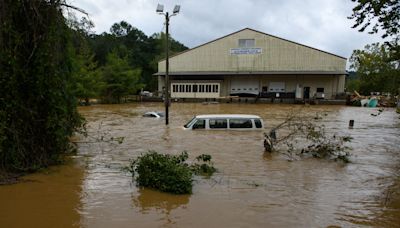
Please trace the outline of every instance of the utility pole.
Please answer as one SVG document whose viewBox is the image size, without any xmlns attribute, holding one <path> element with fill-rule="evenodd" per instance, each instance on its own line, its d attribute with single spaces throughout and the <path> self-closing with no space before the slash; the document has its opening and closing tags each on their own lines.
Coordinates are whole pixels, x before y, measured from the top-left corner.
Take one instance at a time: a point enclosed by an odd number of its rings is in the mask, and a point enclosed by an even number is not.
<svg viewBox="0 0 400 228">
<path fill-rule="evenodd" d="M 166 92 L 165 101 L 165 124 L 168 125 L 169 123 L 169 112 L 170 98 L 170 94 L 169 89 L 170 91 L 169 78 L 169 13 L 167 12 L 165 13 L 166 33 L 166 55 L 165 82 L 165 89 L 166 87 L 165 94 Z"/>
<path fill-rule="evenodd" d="M 165 124 L 168 125 L 169 123 L 169 114 L 170 96 L 170 92 L 169 73 L 169 18 L 178 14 L 180 10 L 180 6 L 176 4 L 173 10 L 173 14 L 171 15 L 170 16 L 168 12 L 164 13 L 163 12 L 164 6 L 159 4 L 158 3 L 156 11 L 157 13 L 165 15 L 166 36 L 166 57 L 165 78 L 165 96 L 164 100 L 165 106 Z"/>
</svg>

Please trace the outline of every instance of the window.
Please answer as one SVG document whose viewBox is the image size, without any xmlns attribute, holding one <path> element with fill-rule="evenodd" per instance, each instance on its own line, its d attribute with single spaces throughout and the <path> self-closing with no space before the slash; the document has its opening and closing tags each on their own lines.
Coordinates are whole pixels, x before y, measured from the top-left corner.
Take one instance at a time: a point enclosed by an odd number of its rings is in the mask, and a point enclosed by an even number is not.
<svg viewBox="0 0 400 228">
<path fill-rule="evenodd" d="M 254 47 L 255 45 L 255 39 L 239 39 L 239 47 L 247 48 Z"/>
<path fill-rule="evenodd" d="M 186 85 L 186 92 L 191 92 L 191 85 Z"/>
<path fill-rule="evenodd" d="M 225 119 L 210 119 L 209 122 L 209 127 L 213 129 L 217 128 L 221 129 L 222 128 L 227 128 L 227 120 Z"/>
<path fill-rule="evenodd" d="M 317 92 L 323 93 L 324 92 L 324 88 L 317 88 L 316 91 Z"/>
<path fill-rule="evenodd" d="M 217 93 L 218 91 L 218 85 L 213 85 L 213 91 L 211 92 Z"/>
<path fill-rule="evenodd" d="M 199 85 L 199 92 L 205 92 L 204 87 L 204 85 Z"/>
<path fill-rule="evenodd" d="M 252 123 L 250 119 L 231 119 L 230 118 L 229 123 L 230 128 L 252 128 Z"/>
<path fill-rule="evenodd" d="M 196 121 L 192 127 L 192 129 L 204 129 L 205 127 L 205 121 L 204 119 L 200 119 Z"/>
<path fill-rule="evenodd" d="M 198 86 L 197 85 L 193 85 L 193 92 L 196 93 L 197 91 Z"/>
<path fill-rule="evenodd" d="M 184 92 L 184 85 L 179 85 L 179 92 Z"/>
<path fill-rule="evenodd" d="M 173 92 L 177 92 L 177 85 L 173 85 Z"/>
<path fill-rule="evenodd" d="M 256 128 L 262 128 L 262 124 L 260 119 L 254 119 L 254 121 Z"/>
</svg>

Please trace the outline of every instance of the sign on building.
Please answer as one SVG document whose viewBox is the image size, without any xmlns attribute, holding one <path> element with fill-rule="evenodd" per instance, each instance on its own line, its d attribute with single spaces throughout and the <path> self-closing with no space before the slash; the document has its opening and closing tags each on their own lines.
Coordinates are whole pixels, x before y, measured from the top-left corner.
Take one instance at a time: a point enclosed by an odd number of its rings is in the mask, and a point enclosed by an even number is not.
<svg viewBox="0 0 400 228">
<path fill-rule="evenodd" d="M 262 48 L 231 48 L 230 50 L 230 54 L 233 55 L 248 55 L 261 54 L 262 52 Z"/>
</svg>

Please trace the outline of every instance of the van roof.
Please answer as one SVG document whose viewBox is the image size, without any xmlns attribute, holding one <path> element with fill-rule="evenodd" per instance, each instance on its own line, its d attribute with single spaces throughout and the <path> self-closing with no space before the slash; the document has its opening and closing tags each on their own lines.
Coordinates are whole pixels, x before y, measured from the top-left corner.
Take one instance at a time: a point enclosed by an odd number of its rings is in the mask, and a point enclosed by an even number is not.
<svg viewBox="0 0 400 228">
<path fill-rule="evenodd" d="M 199 118 L 254 118 L 260 118 L 259 116 L 255 115 L 238 114 L 209 114 L 207 115 L 198 115 L 194 117 Z"/>
</svg>

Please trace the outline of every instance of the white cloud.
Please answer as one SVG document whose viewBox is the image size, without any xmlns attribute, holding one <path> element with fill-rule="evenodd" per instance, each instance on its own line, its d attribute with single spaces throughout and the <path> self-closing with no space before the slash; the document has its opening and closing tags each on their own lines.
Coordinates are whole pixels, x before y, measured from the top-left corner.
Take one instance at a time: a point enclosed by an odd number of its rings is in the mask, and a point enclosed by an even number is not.
<svg viewBox="0 0 400 228">
<path fill-rule="evenodd" d="M 181 11 L 179 15 L 171 18 L 170 29 L 172 36 L 190 48 L 247 27 L 333 53 L 348 58 L 354 49 L 362 49 L 365 44 L 381 41 L 380 35 L 375 34 L 359 33 L 356 29 L 352 29 L 353 21 L 346 18 L 350 15 L 355 4 L 349 0 L 305 0 L 301 1 L 289 0 L 201 0 L 126 0 L 122 1 L 96 0 L 70 0 L 71 4 L 86 10 L 95 24 L 95 33 L 108 32 L 112 24 L 125 20 L 148 35 L 164 30 L 164 20 L 162 16 L 156 14 L 155 10 L 158 3 L 163 4 L 170 13 L 175 4 L 181 5 Z"/>
</svg>

